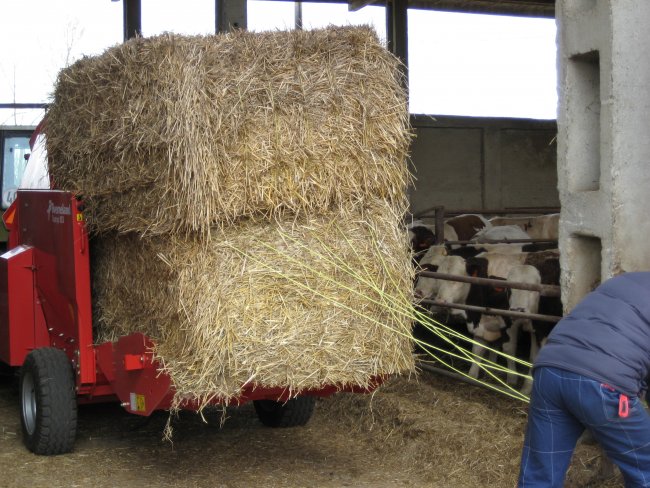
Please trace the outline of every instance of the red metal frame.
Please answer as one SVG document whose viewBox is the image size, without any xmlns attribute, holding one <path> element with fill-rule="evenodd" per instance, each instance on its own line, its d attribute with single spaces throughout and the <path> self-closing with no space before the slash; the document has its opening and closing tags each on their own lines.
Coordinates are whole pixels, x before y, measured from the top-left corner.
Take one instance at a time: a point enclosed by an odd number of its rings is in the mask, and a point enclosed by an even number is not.
<svg viewBox="0 0 650 488">
<path fill-rule="evenodd" d="M 72 193 L 53 190 L 19 190 L 15 201 L 2 217 L 9 232 L 9 251 L 0 257 L 0 360 L 12 366 L 20 366 L 31 349 L 54 346 L 65 351 L 75 367 L 78 398 L 81 403 L 114 400 L 116 396 L 130 413 L 148 416 L 155 410 L 169 408 L 175 393 L 168 377 L 153 358 L 153 343 L 150 338 L 138 333 L 123 337 L 116 342 L 93 345 L 89 242 L 81 204 Z M 241 395 L 229 404 L 240 404 L 259 399 L 286 401 L 297 393 L 283 388 L 264 388 L 251 384 L 243 386 Z M 346 385 L 330 385 L 322 388 L 300 391 L 300 395 L 327 396 L 339 391 L 371 392 L 383 381 L 382 377 L 371 378 L 369 388 Z M 191 400 L 180 404 L 181 408 L 197 409 L 198 405 Z"/>
</svg>

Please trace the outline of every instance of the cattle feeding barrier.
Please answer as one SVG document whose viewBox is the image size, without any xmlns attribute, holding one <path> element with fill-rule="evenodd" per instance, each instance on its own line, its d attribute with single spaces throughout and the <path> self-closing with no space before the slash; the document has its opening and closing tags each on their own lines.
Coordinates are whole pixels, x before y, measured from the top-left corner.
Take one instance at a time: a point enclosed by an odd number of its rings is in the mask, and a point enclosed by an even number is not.
<svg viewBox="0 0 650 488">
<path fill-rule="evenodd" d="M 433 278 L 437 279 L 504 288 L 509 288 L 520 289 L 539 292 L 540 296 L 553 297 L 559 297 L 561 290 L 560 286 L 544 284 L 535 284 L 518 282 L 496 279 L 454 275 L 429 271 L 420 271 L 417 276 Z M 422 299 L 417 302 L 421 304 L 438 306 L 444 308 L 453 308 L 484 313 L 488 315 L 495 315 L 536 320 L 556 323 L 562 318 L 557 316 L 529 313 L 500 309 L 462 304 L 450 303 L 438 300 Z"/>
<path fill-rule="evenodd" d="M 479 246 L 483 244 L 537 244 L 542 243 L 557 244 L 558 240 L 548 239 L 539 239 L 535 238 L 521 239 L 509 239 L 505 238 L 503 239 L 492 239 L 470 240 L 446 241 L 441 243 L 448 247 L 454 245 L 477 245 Z"/>
</svg>

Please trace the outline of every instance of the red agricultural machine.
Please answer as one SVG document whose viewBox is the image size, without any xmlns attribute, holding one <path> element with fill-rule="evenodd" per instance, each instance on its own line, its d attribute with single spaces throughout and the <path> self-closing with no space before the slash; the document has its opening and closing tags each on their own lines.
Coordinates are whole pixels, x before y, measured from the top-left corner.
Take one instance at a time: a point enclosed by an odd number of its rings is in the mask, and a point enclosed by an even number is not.
<svg viewBox="0 0 650 488">
<path fill-rule="evenodd" d="M 89 240 L 83 213 L 83 204 L 72 193 L 53 190 L 18 190 L 16 199 L 3 216 L 9 235 L 7 251 L 0 256 L 0 361 L 19 370 L 21 420 L 24 443 L 34 453 L 48 455 L 68 452 L 73 448 L 76 432 L 77 404 L 117 401 L 130 413 L 148 417 L 154 410 L 169 409 L 175 393 L 169 377 L 159 371 L 159 364 L 153 359 L 151 339 L 138 333 L 122 337 L 116 342 L 95 344 L 93 340 Z M 252 400 L 262 423 L 273 428 L 306 424 L 312 413 L 316 397 L 330 395 L 338 391 L 367 392 L 371 390 L 333 384 L 317 390 L 302 391 L 297 398 L 282 388 L 257 388 L 252 384 L 231 404 L 242 404 Z M 199 405 L 188 400 L 181 408 L 195 411 Z"/>
</svg>

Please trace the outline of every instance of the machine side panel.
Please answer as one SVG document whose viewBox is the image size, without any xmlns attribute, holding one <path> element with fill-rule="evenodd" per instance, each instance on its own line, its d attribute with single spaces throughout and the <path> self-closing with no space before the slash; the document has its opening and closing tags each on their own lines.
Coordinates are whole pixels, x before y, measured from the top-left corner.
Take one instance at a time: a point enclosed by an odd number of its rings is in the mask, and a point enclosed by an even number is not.
<svg viewBox="0 0 650 488">
<path fill-rule="evenodd" d="M 21 366 L 27 354 L 34 348 L 48 344 L 39 344 L 36 335 L 33 271 L 33 249 L 25 246 L 18 246 L 0 256 L 0 360 L 12 366 Z"/>
<path fill-rule="evenodd" d="M 65 351 L 77 367 L 78 385 L 94 384 L 96 379 L 94 352 L 92 346 L 92 323 L 88 239 L 82 214 L 78 208 L 78 203 L 72 193 L 52 190 L 18 190 L 17 209 L 21 244 L 34 246 L 35 281 L 36 293 L 48 328 L 51 345 Z"/>
</svg>

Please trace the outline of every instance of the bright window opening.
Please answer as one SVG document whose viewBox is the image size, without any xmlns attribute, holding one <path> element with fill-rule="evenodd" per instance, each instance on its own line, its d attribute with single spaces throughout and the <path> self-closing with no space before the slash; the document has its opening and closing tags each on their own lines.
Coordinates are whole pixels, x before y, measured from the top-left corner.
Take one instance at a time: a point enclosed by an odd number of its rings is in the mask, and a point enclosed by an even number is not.
<svg viewBox="0 0 650 488">
<path fill-rule="evenodd" d="M 552 119 L 556 117 L 557 96 L 556 87 L 556 28 L 554 19 L 531 18 L 435 12 L 411 9 L 408 16 L 409 28 L 409 54 L 410 112 L 423 114 Z"/>
<path fill-rule="evenodd" d="M 322 28 L 332 25 L 342 26 L 347 25 L 371 25 L 383 42 L 386 37 L 385 7 L 368 6 L 353 12 L 349 12 L 347 4 L 331 3 L 303 2 L 301 6 L 302 10 L 301 14 L 296 12 L 295 2 L 288 2 L 261 0 L 248 0 L 247 6 L 248 12 L 248 29 L 254 31 L 264 31 L 280 29 L 286 30 L 294 28 L 298 16 L 302 15 L 302 25 L 304 29 L 311 29 Z"/>
<path fill-rule="evenodd" d="M 553 119 L 557 114 L 555 24 L 554 19 L 545 19 L 449 13 L 410 9 L 409 16 L 410 109 L 412 113 L 439 115 L 456 115 Z M 0 52 L 0 102 L 47 102 L 59 70 L 84 55 L 96 55 L 122 39 L 122 2 L 70 0 L 63 3 L 26 0 L 20 2 L 7 2 L 6 18 L 30 18 L 28 29 L 21 22 L 11 23 L 0 34 L 0 44 L 13 47 Z M 166 31 L 188 34 L 208 34 L 215 31 L 214 0 L 142 0 L 142 30 L 146 37 Z M 350 13 L 346 4 L 310 2 L 302 4 L 302 22 L 305 29 L 324 27 L 328 25 L 372 24 L 382 41 L 386 38 L 385 7 L 368 6 Z M 248 28 L 256 31 L 294 28 L 296 20 L 296 8 L 293 2 L 262 0 L 248 0 Z M 35 124 L 41 111 L 0 111 L 0 124 Z"/>
<path fill-rule="evenodd" d="M 203 34 L 213 34 L 215 30 L 215 0 L 185 0 L 181 2 L 177 0 L 141 0 L 141 24 L 143 36 L 152 36 L 167 32 L 190 35 Z"/>
</svg>

